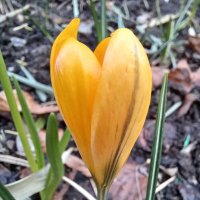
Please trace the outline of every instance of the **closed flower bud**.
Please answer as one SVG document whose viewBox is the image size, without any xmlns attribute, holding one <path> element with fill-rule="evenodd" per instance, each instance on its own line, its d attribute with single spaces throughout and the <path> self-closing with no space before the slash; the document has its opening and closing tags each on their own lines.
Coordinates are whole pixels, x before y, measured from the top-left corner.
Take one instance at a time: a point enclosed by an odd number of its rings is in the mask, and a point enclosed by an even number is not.
<svg viewBox="0 0 200 200">
<path fill-rule="evenodd" d="M 128 157 L 132 148 L 136 141 L 142 129 L 146 117 L 150 102 L 152 83 L 152 77 L 149 62 L 143 47 L 135 35 L 129 30 L 125 28 L 118 29 L 107 38 L 102 41 L 93 52 L 86 46 L 77 40 L 77 34 L 80 21 L 77 18 L 72 20 L 68 26 L 60 34 L 55 41 L 52 48 L 51 57 L 51 78 L 55 96 L 62 115 L 67 126 L 70 130 L 82 157 L 90 171 L 97 185 L 98 190 L 103 190 L 103 188 L 108 188 L 124 164 Z"/>
</svg>

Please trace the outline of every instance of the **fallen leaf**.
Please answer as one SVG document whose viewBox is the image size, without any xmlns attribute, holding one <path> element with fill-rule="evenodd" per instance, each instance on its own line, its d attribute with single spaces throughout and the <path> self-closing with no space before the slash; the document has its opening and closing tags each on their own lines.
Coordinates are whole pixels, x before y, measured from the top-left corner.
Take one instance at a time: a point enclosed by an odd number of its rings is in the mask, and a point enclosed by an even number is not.
<svg viewBox="0 0 200 200">
<path fill-rule="evenodd" d="M 146 174 L 142 173 L 142 171 L 147 171 L 146 167 L 143 165 L 139 165 L 133 162 L 127 163 L 126 163 L 120 173 L 114 181 L 112 185 L 109 193 L 111 194 L 112 199 L 119 200 L 141 200 L 145 198 L 146 191 L 148 178 Z"/>
<path fill-rule="evenodd" d="M 169 72 L 169 70 L 161 67 L 151 67 L 152 71 L 152 75 L 153 87 L 156 88 L 160 86 L 161 86 L 164 74 L 168 72 Z"/>
<path fill-rule="evenodd" d="M 170 86 L 174 89 L 179 91 L 185 94 L 185 93 L 189 93 L 193 87 L 193 86 L 191 78 L 191 71 L 188 63 L 186 59 L 183 59 L 179 61 L 175 69 L 171 70 L 169 74 L 170 84 Z"/>
<path fill-rule="evenodd" d="M 65 159 L 64 164 L 65 164 L 69 167 L 76 171 L 79 171 L 80 172 L 87 177 L 91 177 L 91 175 L 88 169 L 83 161 L 79 158 L 78 157 L 71 154 L 66 158 L 68 159 Z"/>
<path fill-rule="evenodd" d="M 184 116 L 189 110 L 194 101 L 198 100 L 200 98 L 196 97 L 198 96 L 192 93 L 190 93 L 186 95 L 184 100 L 183 104 L 179 110 L 177 116 L 178 114 L 178 117 Z"/>
<path fill-rule="evenodd" d="M 177 90 L 182 93 L 185 94 L 189 93 L 192 89 L 196 87 L 200 87 L 200 69 L 196 70 L 197 71 L 192 72 L 188 63 L 186 59 L 181 59 L 177 64 L 176 68 L 170 71 L 169 75 L 170 85 L 173 89 Z"/>
<path fill-rule="evenodd" d="M 151 150 L 153 138 L 155 127 L 155 120 L 147 120 L 141 133 L 139 137 L 138 142 L 137 144 L 144 150 L 148 152 L 151 152 Z M 166 122 L 164 128 L 164 134 L 163 149 L 165 153 L 167 153 L 173 144 L 175 140 L 176 142 L 177 136 L 177 132 L 175 127 L 173 124 Z"/>
<path fill-rule="evenodd" d="M 188 40 L 189 42 L 189 44 L 196 52 L 200 53 L 200 37 L 198 36 L 189 36 Z"/>
<path fill-rule="evenodd" d="M 57 106 L 58 105 L 47 104 L 49 103 L 41 104 L 40 104 L 34 100 L 32 96 L 27 92 L 23 91 L 23 94 L 29 109 L 32 114 L 40 115 L 49 113 L 54 112 L 58 112 L 59 110 Z M 0 93 L 0 111 L 3 112 L 9 112 L 10 110 L 5 93 L 6 92 L 2 91 Z M 16 90 L 13 90 L 13 92 L 18 109 L 21 112 L 22 109 L 21 108 L 18 97 L 17 96 Z"/>
<path fill-rule="evenodd" d="M 69 185 L 68 184 L 64 184 L 64 183 L 59 187 L 61 187 L 58 192 L 57 190 L 54 196 L 53 199 L 54 200 L 63 200 L 65 195 L 69 188 Z"/>
</svg>

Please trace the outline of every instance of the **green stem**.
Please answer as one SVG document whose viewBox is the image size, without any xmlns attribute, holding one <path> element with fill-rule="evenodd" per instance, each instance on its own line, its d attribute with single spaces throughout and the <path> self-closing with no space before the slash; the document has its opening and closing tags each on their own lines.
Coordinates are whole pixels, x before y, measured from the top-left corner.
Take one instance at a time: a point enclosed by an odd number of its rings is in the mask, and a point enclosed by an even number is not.
<svg viewBox="0 0 200 200">
<path fill-rule="evenodd" d="M 106 2 L 105 4 L 106 1 L 105 0 L 101 0 L 101 39 L 104 40 L 102 39 L 106 38 L 107 34 L 107 30 L 106 17 Z"/>
<path fill-rule="evenodd" d="M 104 187 L 99 189 L 98 192 L 97 196 L 97 200 L 107 200 L 108 198 L 107 199 L 108 195 L 109 187 L 108 186 L 104 186 Z"/>
<path fill-rule="evenodd" d="M 24 148 L 25 153 L 32 171 L 34 172 L 38 170 L 37 165 L 34 157 L 29 144 L 27 135 L 26 134 L 22 120 L 16 104 L 16 101 L 14 97 L 11 84 L 7 75 L 6 68 L 2 54 L 0 49 L 0 80 L 2 84 L 2 86 L 6 95 L 8 103 L 15 126 L 18 133 L 21 141 Z"/>
</svg>

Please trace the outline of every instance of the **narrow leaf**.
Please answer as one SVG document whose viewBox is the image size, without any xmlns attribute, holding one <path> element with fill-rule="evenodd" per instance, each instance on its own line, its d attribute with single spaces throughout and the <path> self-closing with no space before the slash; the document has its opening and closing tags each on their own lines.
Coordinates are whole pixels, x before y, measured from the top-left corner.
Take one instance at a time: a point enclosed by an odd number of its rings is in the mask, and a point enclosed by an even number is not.
<svg viewBox="0 0 200 200">
<path fill-rule="evenodd" d="M 96 32 L 97 34 L 98 42 L 100 42 L 102 37 L 101 34 L 101 27 L 98 17 L 95 7 L 93 0 L 90 0 L 90 8 L 91 12 L 95 25 Z"/>
<path fill-rule="evenodd" d="M 23 146 L 27 159 L 30 165 L 32 171 L 36 171 L 37 170 L 37 166 L 33 155 L 29 144 L 28 140 L 22 120 L 16 104 L 16 102 L 13 93 L 11 84 L 6 71 L 6 68 L 2 54 L 0 50 L 0 80 L 2 84 L 2 86 L 5 92 L 6 96 L 11 112 L 12 117 L 16 128 Z"/>
<path fill-rule="evenodd" d="M 162 149 L 163 137 L 163 131 L 165 116 L 166 105 L 167 97 L 167 92 L 168 78 L 168 74 L 165 74 L 163 81 L 160 95 L 159 99 L 159 103 L 158 107 L 157 114 L 155 129 L 153 147 L 151 157 L 150 171 L 149 174 L 147 190 L 146 200 L 154 200 L 155 195 L 156 185 L 158 173 L 160 162 Z"/>
<path fill-rule="evenodd" d="M 36 81 L 32 81 L 27 78 L 24 77 L 17 74 L 11 72 L 7 72 L 8 76 L 10 77 L 14 76 L 18 81 L 29 86 L 42 91 L 47 93 L 51 95 L 52 94 L 53 94 L 52 88 L 49 86 Z"/>
<path fill-rule="evenodd" d="M 69 142 L 70 138 L 71 134 L 70 136 L 70 131 L 67 129 L 66 129 L 62 138 L 60 142 L 60 153 L 62 154 L 66 148 Z"/>
<path fill-rule="evenodd" d="M 4 200 L 15 200 L 15 199 L 12 195 L 6 188 L 3 184 L 2 185 L 0 181 L 0 200 L 2 198 Z"/>
<path fill-rule="evenodd" d="M 45 164 L 41 145 L 37 130 L 32 116 L 30 112 L 27 104 L 24 97 L 20 87 L 16 79 L 13 77 L 14 86 L 15 86 L 17 92 L 18 98 L 20 102 L 22 109 L 23 116 L 27 124 L 30 135 L 34 146 L 35 154 L 36 152 L 36 157 L 38 168 L 39 169 L 43 168 Z"/>
<path fill-rule="evenodd" d="M 64 175 L 64 169 L 61 158 L 60 147 L 58 136 L 58 126 L 57 121 L 54 114 L 52 113 L 51 113 L 48 119 L 47 127 L 46 142 L 47 153 L 47 157 L 51 166 L 50 170 L 46 184 L 45 197 L 46 200 L 48 200 L 52 199 L 52 197 L 56 189 L 60 183 L 63 175 Z"/>
<path fill-rule="evenodd" d="M 106 0 L 101 0 L 101 40 L 102 40 L 107 37 L 107 29 L 106 14 Z"/>
<path fill-rule="evenodd" d="M 30 72 L 23 66 L 20 66 L 21 69 L 25 75 L 30 81 L 30 82 L 37 83 L 37 82 Z M 45 102 L 47 98 L 47 95 L 43 92 L 39 90 L 36 89 L 36 92 L 39 98 L 42 102 Z"/>
</svg>

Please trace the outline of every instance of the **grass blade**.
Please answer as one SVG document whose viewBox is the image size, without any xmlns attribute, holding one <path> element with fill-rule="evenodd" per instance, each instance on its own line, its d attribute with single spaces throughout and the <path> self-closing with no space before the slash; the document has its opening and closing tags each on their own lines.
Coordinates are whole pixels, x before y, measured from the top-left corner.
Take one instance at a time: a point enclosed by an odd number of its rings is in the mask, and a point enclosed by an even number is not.
<svg viewBox="0 0 200 200">
<path fill-rule="evenodd" d="M 163 49 L 161 53 L 162 61 L 166 62 L 167 59 L 170 54 L 171 50 L 172 42 L 169 42 L 172 41 L 173 41 L 174 35 L 174 21 L 172 20 L 170 21 L 169 21 L 167 25 L 166 32 L 164 35 L 165 39 L 165 41 L 169 41 L 167 44 L 165 48 Z"/>
<path fill-rule="evenodd" d="M 151 157 L 150 171 L 148 181 L 147 191 L 146 200 L 154 200 L 157 179 L 160 162 L 161 154 L 162 150 L 163 136 L 163 131 L 165 116 L 166 105 L 167 97 L 167 92 L 168 78 L 168 74 L 165 74 L 164 78 L 163 79 L 162 87 L 159 99 L 159 103 L 158 107 L 157 114 L 155 129 L 153 147 Z"/>
<path fill-rule="evenodd" d="M 181 26 L 180 26 L 182 22 L 190 7 L 194 0 L 191 0 L 187 1 L 187 2 L 184 8 L 180 11 L 180 15 L 175 25 L 175 32 L 180 29 Z"/>
<path fill-rule="evenodd" d="M 53 93 L 53 91 L 51 87 L 47 85 L 40 83 L 36 81 L 31 81 L 30 79 L 26 78 L 23 77 L 17 74 L 11 72 L 7 72 L 8 76 L 10 77 L 14 76 L 17 80 L 18 81 L 31 87 L 42 91 L 48 94 L 52 95 Z"/>
<path fill-rule="evenodd" d="M 60 144 L 58 138 L 58 126 L 57 121 L 54 114 L 52 113 L 51 113 L 48 119 L 47 128 L 46 139 L 46 143 L 47 155 L 49 162 L 51 166 L 50 170 L 46 184 L 45 197 L 46 200 L 48 200 L 52 199 L 52 197 L 56 189 L 60 183 L 63 175 L 64 175 L 64 167 L 62 163 L 60 149 Z"/>
<path fill-rule="evenodd" d="M 41 24 L 41 21 L 39 21 L 35 19 L 31 18 L 31 20 L 37 27 L 42 33 L 47 39 L 48 37 L 48 39 L 52 44 L 54 40 L 53 38 L 49 32 L 46 28 L 46 27 Z"/>
<path fill-rule="evenodd" d="M 26 156 L 32 171 L 37 171 L 37 165 L 29 144 L 28 140 L 22 120 L 16 104 L 16 102 L 13 93 L 11 84 L 6 71 L 6 67 L 4 61 L 1 51 L 0 52 L 0 78 L 2 85 L 3 88 L 5 92 L 9 107 L 10 107 L 11 113 L 16 129 L 18 133 L 24 149 Z"/>
<path fill-rule="evenodd" d="M 37 130 L 32 116 L 30 112 L 24 97 L 18 82 L 17 81 L 13 76 L 14 87 L 15 86 L 17 93 L 22 109 L 23 116 L 27 124 L 30 135 L 33 143 L 36 155 L 36 157 L 38 168 L 39 169 L 43 168 L 45 164 L 43 154 L 41 145 Z"/>
<path fill-rule="evenodd" d="M 67 129 L 66 129 L 60 142 L 60 153 L 62 154 L 66 148 L 69 142 L 70 138 L 71 135 L 69 130 Z"/>
<path fill-rule="evenodd" d="M 101 39 L 102 41 L 105 37 L 106 39 L 107 34 L 107 30 L 106 15 L 106 1 L 105 0 L 101 0 Z"/>
<path fill-rule="evenodd" d="M 37 82 L 30 72 L 23 66 L 20 66 L 21 69 L 25 75 L 30 81 L 34 83 L 34 82 L 38 83 Z M 36 90 L 36 92 L 39 98 L 42 102 L 45 102 L 47 98 L 47 95 L 43 92 L 39 90 Z"/>
<path fill-rule="evenodd" d="M 100 42 L 102 37 L 101 36 L 101 28 L 99 20 L 97 14 L 93 0 L 90 0 L 90 8 L 91 12 L 95 25 L 95 27 L 97 35 L 98 42 Z"/>
<path fill-rule="evenodd" d="M 3 184 L 2 185 L 0 181 L 0 198 L 2 198 L 4 200 L 15 200 L 15 199 L 12 195 L 6 188 Z"/>
</svg>

